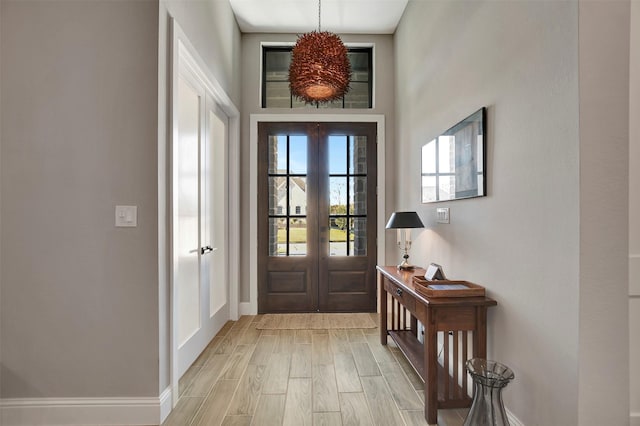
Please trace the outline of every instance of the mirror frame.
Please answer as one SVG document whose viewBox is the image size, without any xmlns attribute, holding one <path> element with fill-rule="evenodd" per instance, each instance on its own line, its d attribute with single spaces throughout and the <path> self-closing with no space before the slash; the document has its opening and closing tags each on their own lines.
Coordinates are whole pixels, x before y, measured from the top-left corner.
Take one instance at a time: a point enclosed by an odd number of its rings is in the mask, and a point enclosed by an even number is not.
<svg viewBox="0 0 640 426">
<path fill-rule="evenodd" d="M 486 196 L 486 108 L 482 107 L 441 134 L 422 146 L 421 157 L 421 203 L 429 203 Z M 448 167 L 440 167 L 440 162 L 443 158 L 440 154 L 441 147 L 447 149 L 452 155 L 443 157 L 449 162 Z M 447 191 L 447 186 L 453 190 Z"/>
</svg>

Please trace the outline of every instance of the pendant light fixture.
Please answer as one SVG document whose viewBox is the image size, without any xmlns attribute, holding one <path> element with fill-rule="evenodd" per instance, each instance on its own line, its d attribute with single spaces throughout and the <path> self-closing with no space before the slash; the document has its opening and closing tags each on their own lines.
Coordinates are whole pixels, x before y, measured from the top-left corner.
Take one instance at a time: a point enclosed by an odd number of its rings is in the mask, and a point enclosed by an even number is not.
<svg viewBox="0 0 640 426">
<path fill-rule="evenodd" d="M 321 31 L 321 0 L 318 0 L 318 31 L 314 31 L 300 35 L 292 51 L 292 59 L 289 70 L 289 81 L 292 94 L 308 103 L 319 102 L 328 102 L 342 98 L 348 90 L 351 77 L 351 67 L 347 54 L 347 50 L 340 37 L 333 33 L 326 31 Z"/>
</svg>

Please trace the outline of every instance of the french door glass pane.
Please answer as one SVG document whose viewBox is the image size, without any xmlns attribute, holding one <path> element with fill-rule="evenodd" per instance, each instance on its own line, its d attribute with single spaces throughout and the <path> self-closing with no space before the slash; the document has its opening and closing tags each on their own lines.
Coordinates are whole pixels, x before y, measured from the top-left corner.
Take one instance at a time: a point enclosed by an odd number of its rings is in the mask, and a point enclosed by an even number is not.
<svg viewBox="0 0 640 426">
<path fill-rule="evenodd" d="M 349 174 L 367 174 L 367 153 L 366 149 L 367 143 L 367 137 L 356 136 L 349 139 Z"/>
<path fill-rule="evenodd" d="M 269 218 L 269 256 L 287 256 L 287 223 L 285 218 Z"/>
<path fill-rule="evenodd" d="M 282 176 L 277 176 L 273 177 L 268 177 L 269 183 L 268 182 L 269 191 L 269 215 L 279 215 L 286 214 L 285 207 L 285 203 L 287 190 L 286 183 L 286 178 Z"/>
<path fill-rule="evenodd" d="M 307 255 L 307 219 L 303 217 L 298 218 L 292 218 L 288 220 L 284 218 L 269 218 L 269 256 L 302 256 Z M 287 223 L 289 224 L 288 230 Z"/>
<path fill-rule="evenodd" d="M 366 256 L 367 254 L 366 247 L 367 249 L 367 236 L 366 232 L 367 218 L 353 218 L 350 220 L 349 233 L 350 237 L 349 240 L 350 248 L 349 253 L 354 256 Z"/>
<path fill-rule="evenodd" d="M 291 216 L 306 215 L 307 208 L 306 177 L 291 177 L 289 180 L 289 211 Z"/>
<path fill-rule="evenodd" d="M 287 161 L 287 140 L 286 136 L 269 136 L 268 144 L 269 162 L 268 174 L 277 174 L 286 173 Z"/>
<path fill-rule="evenodd" d="M 306 218 L 290 218 L 289 235 L 289 256 L 303 256 L 307 254 L 307 222 Z"/>
<path fill-rule="evenodd" d="M 329 175 L 346 174 L 347 170 L 347 136 L 329 136 Z"/>
<path fill-rule="evenodd" d="M 290 152 L 289 165 L 289 174 L 307 174 L 307 136 L 290 136 L 289 148 Z"/>
<path fill-rule="evenodd" d="M 357 136 L 333 135 L 329 137 L 328 145 L 329 157 L 329 212 L 330 216 L 329 221 L 330 235 L 329 256 L 350 256 L 366 254 L 367 176 L 367 136 Z M 355 243 L 356 232 L 360 239 Z"/>
<path fill-rule="evenodd" d="M 346 238 L 348 229 L 346 225 L 346 218 L 343 217 L 334 219 L 338 222 L 343 226 L 336 228 L 331 228 L 330 233 L 329 252 L 330 256 L 347 256 L 347 242 Z M 344 225 L 341 223 L 344 222 Z"/>
<path fill-rule="evenodd" d="M 347 196 L 347 177 L 330 177 L 329 180 L 330 214 L 346 214 Z"/>
<path fill-rule="evenodd" d="M 308 199 L 307 182 L 308 135 L 278 135 L 268 137 L 268 167 L 269 175 L 268 179 L 269 197 L 269 256 L 299 256 L 307 254 L 307 222 L 306 218 Z"/>
<path fill-rule="evenodd" d="M 364 176 L 349 177 L 349 192 L 350 196 L 349 205 L 349 213 L 355 215 L 366 215 L 367 197 L 367 177 Z"/>
</svg>

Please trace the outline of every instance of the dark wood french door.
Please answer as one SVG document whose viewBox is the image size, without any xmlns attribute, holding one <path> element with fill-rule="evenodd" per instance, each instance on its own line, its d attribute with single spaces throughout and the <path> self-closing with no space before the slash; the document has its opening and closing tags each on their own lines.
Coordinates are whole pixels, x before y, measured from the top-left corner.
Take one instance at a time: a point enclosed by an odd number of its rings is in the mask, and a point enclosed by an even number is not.
<svg viewBox="0 0 640 426">
<path fill-rule="evenodd" d="M 351 312 L 376 310 L 376 180 L 376 123 L 259 123 L 258 136 L 258 309 L 260 313 L 277 312 Z"/>
</svg>

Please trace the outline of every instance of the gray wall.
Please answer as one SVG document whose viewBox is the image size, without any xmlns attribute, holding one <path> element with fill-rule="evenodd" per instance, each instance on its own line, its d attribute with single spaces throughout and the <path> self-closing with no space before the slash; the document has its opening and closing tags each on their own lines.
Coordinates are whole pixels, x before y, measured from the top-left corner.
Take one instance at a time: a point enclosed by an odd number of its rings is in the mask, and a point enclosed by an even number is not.
<svg viewBox="0 0 640 426">
<path fill-rule="evenodd" d="M 228 1 L 148 1 L 127 2 L 1 1 L 1 50 L 2 124 L 0 133 L 2 229 L 0 262 L 11 266 L 0 271 L 2 299 L 1 325 L 2 397 L 157 396 L 168 384 L 169 355 L 168 332 L 167 176 L 168 16 L 173 15 L 221 85 L 237 105 L 240 100 L 240 34 Z M 113 227 L 115 204 L 138 204 L 138 228 L 128 229 Z"/>
<path fill-rule="evenodd" d="M 513 367 L 517 378 L 504 390 L 505 405 L 525 424 L 625 424 L 628 420 L 627 303 L 622 296 L 626 292 L 627 172 L 626 165 L 628 120 L 627 88 L 628 24 L 624 22 L 625 6 L 628 17 L 628 2 L 590 3 L 584 11 L 582 2 L 432 2 L 410 1 L 396 34 L 396 137 L 398 180 L 398 208 L 418 210 L 429 229 L 418 234 L 411 254 L 416 263 L 436 262 L 443 265 L 448 276 L 482 283 L 499 304 L 489 312 L 488 356 Z M 488 106 L 488 197 L 436 204 L 420 205 L 420 146 L 481 106 Z M 451 225 L 435 224 L 435 207 L 450 206 Z M 609 148 L 603 156 L 607 169 L 597 166 L 605 139 Z M 603 98 L 602 86 L 612 92 Z"/>
<path fill-rule="evenodd" d="M 579 314 L 579 353 L 578 422 L 582 425 L 623 424 L 629 423 L 629 307 L 628 303 L 629 227 L 629 193 L 629 89 L 630 1 L 602 2 L 580 0 L 579 5 L 579 88 L 580 132 L 579 136 L 580 156 L 580 225 Z"/>
<path fill-rule="evenodd" d="M 249 124 L 250 114 L 381 114 L 385 116 L 387 176 L 386 188 L 387 194 L 387 212 L 383 213 L 387 217 L 393 202 L 393 181 L 390 177 L 394 175 L 393 160 L 395 155 L 394 142 L 394 128 L 395 124 L 394 105 L 395 94 L 393 85 L 394 77 L 394 66 L 393 35 L 356 35 L 350 34 L 340 35 L 344 43 L 375 43 L 374 61 L 375 100 L 373 109 L 323 109 L 303 108 L 291 109 L 271 108 L 261 109 L 260 91 L 261 77 L 261 42 L 295 43 L 298 35 L 288 34 L 242 34 L 242 77 L 241 136 L 242 140 L 241 159 L 241 185 L 244 189 L 241 199 L 242 223 L 250 224 L 250 216 L 256 213 L 249 210 L 250 201 L 249 192 L 250 155 Z M 249 247 L 256 237 L 249 235 L 248 226 L 241 229 L 241 258 L 249 260 Z M 241 272 L 240 302 L 249 302 L 249 268 L 244 268 Z M 395 253 L 394 247 L 388 245 L 391 249 Z"/>
<path fill-rule="evenodd" d="M 640 121 L 636 118 L 640 116 L 640 2 L 634 1 L 631 5 L 630 70 L 630 124 L 629 201 L 629 219 L 630 223 L 629 236 L 629 274 L 629 315 L 630 360 L 640 359 L 640 192 L 637 188 L 640 188 Z M 635 426 L 640 426 L 640 365 L 633 361 L 630 365 L 630 410 L 634 417 L 631 424 Z"/>
<path fill-rule="evenodd" d="M 2 7 L 0 7 L 0 97 L 2 92 L 2 57 L 1 53 L 2 39 Z M 2 110 L 1 106 L 2 102 L 0 100 L 0 180 L 2 173 L 2 152 L 1 148 L 2 144 Z M 2 381 L 2 331 L 2 317 L 0 313 L 0 385 Z M 1 243 L 0 246 L 0 309 L 2 305 L 2 296 L 1 298 L 2 290 L 2 264 Z M 2 199 L 1 184 L 0 185 L 0 239 L 1 237 L 1 231 L 2 227 L 1 212 Z"/>
<path fill-rule="evenodd" d="M 1 171 L 2 219 L 1 248 L 2 397 L 53 397 L 158 396 L 158 295 L 157 202 L 158 14 L 158 2 L 1 1 L 1 49 Z M 114 208 L 117 203 L 138 205 L 138 228 L 114 228 Z"/>
</svg>

